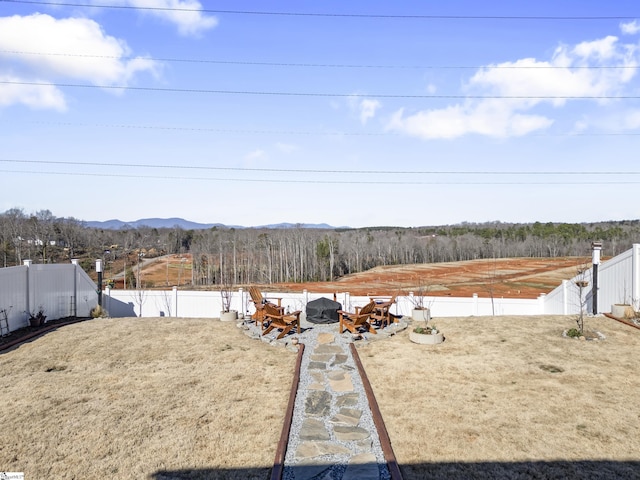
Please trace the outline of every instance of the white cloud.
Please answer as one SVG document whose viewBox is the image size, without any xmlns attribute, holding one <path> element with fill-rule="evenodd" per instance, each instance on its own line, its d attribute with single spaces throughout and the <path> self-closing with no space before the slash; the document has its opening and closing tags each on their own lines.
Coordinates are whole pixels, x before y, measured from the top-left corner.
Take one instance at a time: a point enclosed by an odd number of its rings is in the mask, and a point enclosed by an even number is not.
<svg viewBox="0 0 640 480">
<path fill-rule="evenodd" d="M 461 105 L 454 105 L 443 109 L 422 111 L 412 115 L 405 116 L 403 110 L 396 111 L 387 127 L 389 130 L 400 131 L 412 136 L 428 139 L 452 139 L 468 134 L 478 134 L 493 137 L 500 137 L 521 136 L 537 130 L 549 127 L 554 121 L 542 116 L 534 115 L 525 115 L 514 112 L 501 101 L 495 100 L 477 103 L 467 102 Z"/>
<path fill-rule="evenodd" d="M 350 109 L 356 114 L 363 125 L 367 123 L 367 121 L 375 116 L 377 110 L 381 107 L 381 103 L 375 99 L 369 99 L 354 95 L 354 96 L 349 97 L 348 101 Z"/>
<path fill-rule="evenodd" d="M 363 99 L 360 103 L 360 120 L 363 125 L 370 119 L 374 117 L 377 109 L 379 109 L 381 105 L 379 101 L 374 99 Z"/>
<path fill-rule="evenodd" d="M 5 82 L 12 82 L 8 84 L 0 84 L 0 107 L 5 107 L 16 104 L 22 104 L 35 109 L 53 109 L 61 111 L 66 110 L 66 103 L 62 94 L 57 88 L 51 85 L 31 85 L 19 84 L 20 79 L 9 75 L 0 75 L 0 81 Z M 13 82 L 19 82 L 15 85 Z"/>
<path fill-rule="evenodd" d="M 616 45 L 618 38 L 614 36 L 608 36 L 602 39 L 594 41 L 587 41 L 577 44 L 573 50 L 576 56 L 585 59 L 592 57 L 596 59 L 608 59 L 613 57 L 616 53 Z"/>
<path fill-rule="evenodd" d="M 620 25 L 620 29 L 623 34 L 629 35 L 633 35 L 637 34 L 640 30 L 640 24 L 638 24 L 637 20 L 633 20 L 633 21 L 625 23 L 621 23 Z"/>
<path fill-rule="evenodd" d="M 518 97 L 519 98 L 469 99 L 461 103 L 440 109 L 426 110 L 407 115 L 401 110 L 396 111 L 386 128 L 426 139 L 443 138 L 448 139 L 470 134 L 478 134 L 495 137 L 521 136 L 550 126 L 553 122 L 551 118 L 528 112 L 541 104 L 549 104 L 559 109 L 571 100 L 565 97 L 606 97 L 618 93 L 636 74 L 636 68 L 573 68 L 592 66 L 630 66 L 638 63 L 638 50 L 635 45 L 620 44 L 617 37 L 609 36 L 602 39 L 577 44 L 573 47 L 561 46 L 556 49 L 551 59 L 544 61 L 527 58 L 480 68 L 468 81 L 465 89 L 470 96 Z M 598 99 L 598 103 L 606 103 L 607 99 Z"/>
<path fill-rule="evenodd" d="M 127 58 L 132 53 L 125 42 L 106 34 L 96 21 L 84 18 L 73 18 L 57 19 L 45 14 L 35 14 L 27 16 L 0 17 L 0 50 L 25 53 L 0 54 L 4 59 L 0 65 L 0 74 L 11 74 L 17 81 L 32 82 L 44 78 L 53 83 L 57 80 L 66 79 L 89 82 L 95 85 L 127 85 L 138 72 L 149 72 L 155 75 L 159 66 L 156 62 L 143 57 Z M 58 99 L 52 103 L 52 97 L 46 93 L 34 98 L 28 93 L 28 89 L 18 89 L 36 106 L 40 97 L 42 108 L 54 108 L 64 97 L 60 91 L 54 96 Z M 16 103 L 26 103 L 18 95 L 13 97 Z M 64 55 L 72 51 L 75 55 Z"/>
<path fill-rule="evenodd" d="M 94 3 L 101 5 L 126 5 L 141 8 L 141 12 L 169 22 L 177 26 L 179 34 L 186 36 L 198 36 L 207 30 L 215 27 L 218 23 L 216 17 L 205 15 L 202 11 L 202 6 L 200 2 L 196 0 L 96 0 Z"/>
</svg>

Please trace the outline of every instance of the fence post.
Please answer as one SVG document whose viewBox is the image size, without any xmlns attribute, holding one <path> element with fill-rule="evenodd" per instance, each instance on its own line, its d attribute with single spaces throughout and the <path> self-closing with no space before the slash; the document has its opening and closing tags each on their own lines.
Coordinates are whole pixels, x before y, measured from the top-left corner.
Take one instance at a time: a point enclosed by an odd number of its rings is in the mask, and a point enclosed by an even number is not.
<svg viewBox="0 0 640 480">
<path fill-rule="evenodd" d="M 631 300 L 633 308 L 636 310 L 640 310 L 640 244 L 633 244 L 632 247 L 632 296 Z"/>
<path fill-rule="evenodd" d="M 562 294 L 563 304 L 563 315 L 568 315 L 568 293 L 567 288 L 568 290 L 569 281 L 567 280 L 562 280 L 562 290 L 563 296 Z"/>
<path fill-rule="evenodd" d="M 541 293 L 538 298 L 539 310 L 539 314 L 544 315 L 545 313 L 546 294 L 545 293 Z"/>
<path fill-rule="evenodd" d="M 175 306 L 175 311 L 174 316 L 176 317 L 180 316 L 178 314 L 178 288 L 177 286 L 173 286 L 172 289 L 173 298 L 173 302 Z"/>
<path fill-rule="evenodd" d="M 72 310 L 73 308 L 72 316 L 77 317 L 77 311 L 78 313 L 77 304 L 77 288 L 78 272 L 77 270 L 79 266 L 79 259 L 71 259 L 71 262 L 74 266 L 74 274 L 73 291 L 73 295 Z"/>
<path fill-rule="evenodd" d="M 478 316 L 478 295 L 477 293 L 473 293 L 472 313 L 473 316 Z"/>
<path fill-rule="evenodd" d="M 30 268 L 32 264 L 32 260 L 28 259 L 23 260 L 23 265 L 27 267 L 26 272 L 26 286 L 25 290 L 26 294 L 26 301 L 25 303 L 27 312 L 31 312 L 30 301 Z"/>
</svg>

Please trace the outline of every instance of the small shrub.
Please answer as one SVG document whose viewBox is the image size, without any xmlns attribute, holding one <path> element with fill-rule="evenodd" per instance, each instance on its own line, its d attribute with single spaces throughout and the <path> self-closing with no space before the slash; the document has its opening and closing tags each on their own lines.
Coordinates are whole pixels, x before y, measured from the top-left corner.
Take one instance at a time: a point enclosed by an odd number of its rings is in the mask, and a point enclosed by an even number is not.
<svg viewBox="0 0 640 480">
<path fill-rule="evenodd" d="M 571 338 L 577 338 L 581 336 L 582 335 L 580 331 L 576 328 L 572 328 L 567 331 L 566 335 Z"/>
<path fill-rule="evenodd" d="M 437 329 L 434 324 L 434 326 L 419 326 L 415 327 L 413 331 L 418 334 L 432 334 L 437 332 Z"/>
<path fill-rule="evenodd" d="M 104 318 L 108 316 L 108 312 L 102 306 L 98 305 L 92 309 L 90 313 L 91 317 L 94 318 Z"/>
</svg>

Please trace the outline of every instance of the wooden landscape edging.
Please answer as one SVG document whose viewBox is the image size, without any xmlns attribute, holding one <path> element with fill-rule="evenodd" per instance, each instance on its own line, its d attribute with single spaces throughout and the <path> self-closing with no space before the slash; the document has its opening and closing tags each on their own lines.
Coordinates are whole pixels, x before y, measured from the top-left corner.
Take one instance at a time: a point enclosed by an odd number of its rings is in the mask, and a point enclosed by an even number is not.
<svg viewBox="0 0 640 480">
<path fill-rule="evenodd" d="M 303 353 L 305 348 L 304 344 L 299 344 L 299 348 L 287 407 L 280 439 L 277 445 L 276 453 L 274 463 L 271 474 L 271 480 L 281 480 L 283 475 L 285 458 L 292 421 L 295 403 L 300 377 L 300 373 Z"/>
<path fill-rule="evenodd" d="M 613 314 L 608 313 L 604 313 L 605 316 L 609 318 L 613 319 L 625 325 L 638 329 L 640 329 L 640 327 L 632 323 L 625 320 L 612 315 Z"/>
<path fill-rule="evenodd" d="M 9 349 L 26 341 L 34 338 L 61 327 L 80 322 L 88 320 L 87 318 L 78 318 L 80 319 L 69 320 L 69 321 L 51 325 L 47 327 L 47 326 L 35 331 L 30 332 L 22 336 L 4 344 L 0 344 L 0 351 L 8 350 Z"/>
<path fill-rule="evenodd" d="M 358 354 L 355 345 L 351 342 L 350 347 L 354 361 L 358 369 L 368 401 L 371 411 L 374 423 L 376 427 L 384 457 L 390 473 L 391 480 L 402 480 L 402 475 L 392 447 L 391 442 L 372 388 Z"/>
</svg>

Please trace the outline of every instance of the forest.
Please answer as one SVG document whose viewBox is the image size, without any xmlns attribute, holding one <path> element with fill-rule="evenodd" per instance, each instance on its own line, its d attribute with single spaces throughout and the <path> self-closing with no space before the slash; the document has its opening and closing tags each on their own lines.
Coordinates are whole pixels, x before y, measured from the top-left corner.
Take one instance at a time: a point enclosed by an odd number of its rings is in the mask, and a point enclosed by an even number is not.
<svg viewBox="0 0 640 480">
<path fill-rule="evenodd" d="M 298 227 L 282 229 L 216 227 L 204 230 L 185 230 L 179 227 L 167 228 L 138 227 L 115 230 L 88 227 L 80 219 L 55 217 L 48 209 L 29 214 L 17 207 L 0 214 L 0 244 L 3 267 L 21 265 L 26 258 L 35 263 L 65 263 L 78 258 L 84 270 L 92 270 L 95 259 L 102 258 L 106 265 L 119 260 L 130 267 L 142 258 L 151 258 L 167 254 L 190 254 L 193 262 L 191 279 L 193 286 L 264 284 L 287 282 L 329 281 L 348 274 L 361 272 L 380 265 L 419 264 L 488 258 L 590 256 L 592 241 L 603 241 L 603 256 L 615 256 L 640 241 L 640 220 L 611 221 L 592 223 L 533 223 L 521 224 L 494 222 L 416 227 L 373 227 L 353 229 L 313 229 Z"/>
</svg>

